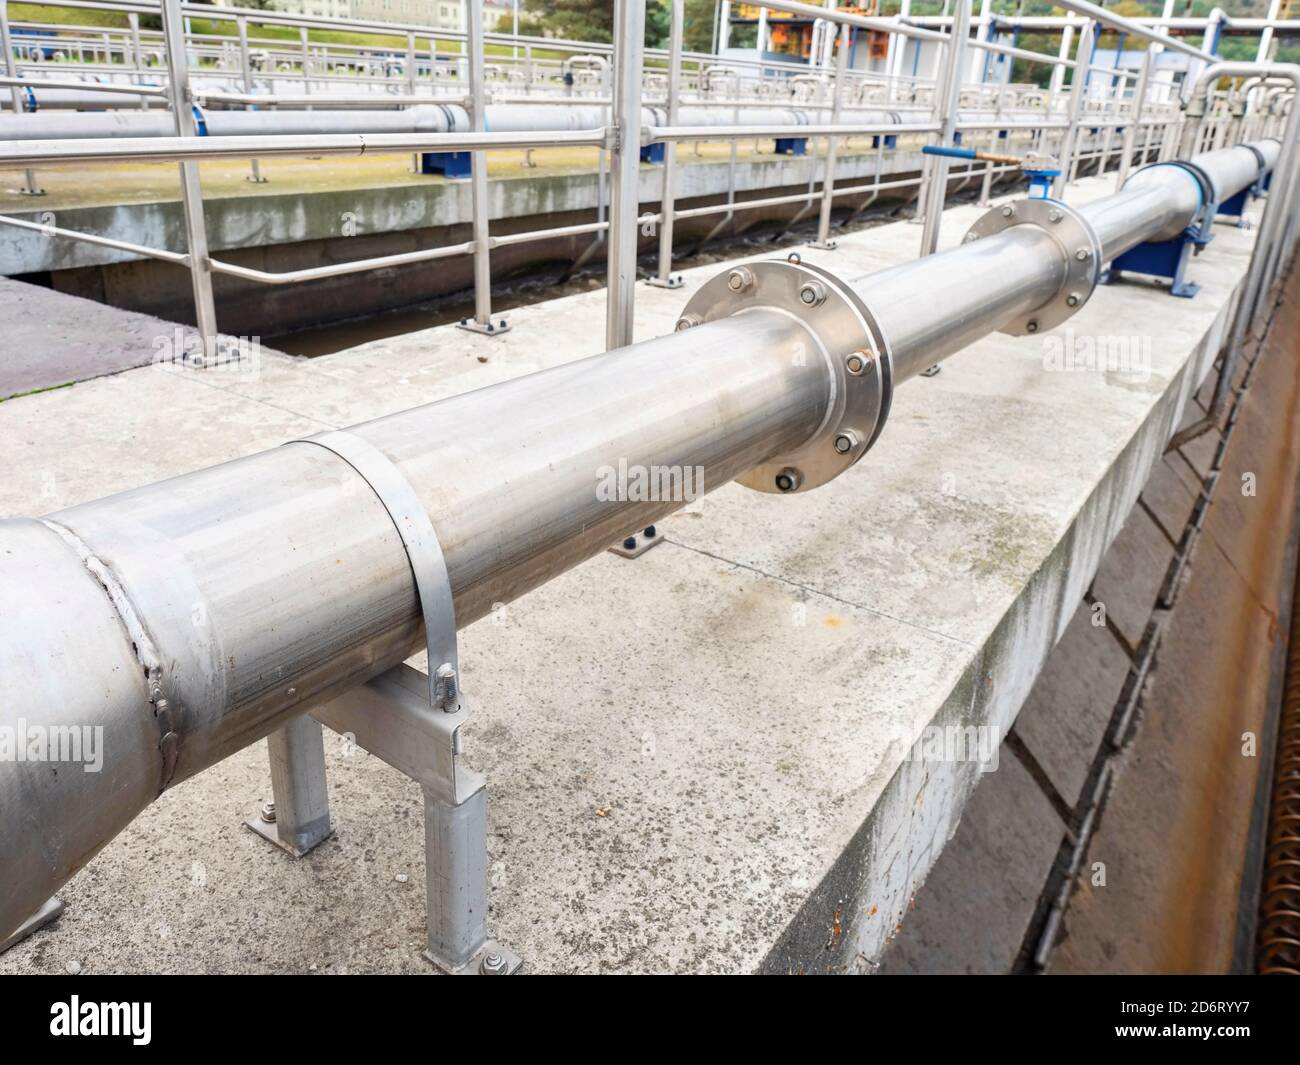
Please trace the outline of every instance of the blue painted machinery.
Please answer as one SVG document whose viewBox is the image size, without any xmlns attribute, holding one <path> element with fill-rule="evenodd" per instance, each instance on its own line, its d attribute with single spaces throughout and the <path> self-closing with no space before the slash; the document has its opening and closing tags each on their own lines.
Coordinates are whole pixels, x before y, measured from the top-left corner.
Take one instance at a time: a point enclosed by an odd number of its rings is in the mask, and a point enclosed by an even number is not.
<svg viewBox="0 0 1300 1065">
<path fill-rule="evenodd" d="M 1171 161 L 1152 164 L 1134 173 L 1157 167 L 1179 167 L 1193 177 L 1200 192 L 1200 202 L 1192 220 L 1178 236 L 1168 240 L 1142 243 L 1123 253 L 1114 260 L 1102 280 L 1106 283 L 1117 281 L 1123 272 L 1166 279 L 1170 282 L 1169 290 L 1172 295 L 1191 299 L 1199 290 L 1199 284 L 1187 281 L 1184 274 L 1192 258 L 1213 239 L 1211 225 L 1216 213 L 1222 213 L 1215 199 L 1214 186 L 1208 175 L 1193 162 Z M 1229 204 L 1250 193 L 1247 188 L 1224 203 Z M 1265 163 L 1260 155 L 1261 167 Z"/>
<path fill-rule="evenodd" d="M 469 151 L 461 152 L 435 152 L 421 153 L 421 174 L 438 174 L 451 179 L 468 179 L 471 175 L 472 156 Z"/>
</svg>

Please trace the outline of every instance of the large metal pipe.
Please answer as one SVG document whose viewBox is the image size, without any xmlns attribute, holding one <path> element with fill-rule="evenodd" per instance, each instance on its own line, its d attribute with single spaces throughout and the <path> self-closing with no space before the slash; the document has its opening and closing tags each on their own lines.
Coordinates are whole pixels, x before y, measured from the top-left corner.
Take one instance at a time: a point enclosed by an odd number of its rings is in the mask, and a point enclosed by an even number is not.
<svg viewBox="0 0 1300 1065">
<path fill-rule="evenodd" d="M 469 132 L 472 126 L 466 109 L 458 104 L 417 105 L 403 110 L 226 111 L 202 110 L 203 132 L 208 136 L 297 135 L 339 133 L 424 133 Z M 0 141 L 164 137 L 172 134 L 172 120 L 167 112 L 161 111 L 51 112 L 0 115 Z M 601 128 L 607 123 L 608 107 L 579 102 L 571 104 L 494 104 L 487 106 L 487 129 L 497 132 L 547 132 Z M 811 106 L 751 108 L 744 111 L 747 126 L 814 126 L 832 121 L 829 110 Z M 928 120 L 928 112 L 912 109 L 845 109 L 834 122 L 846 125 L 895 125 Z M 681 106 L 679 125 L 696 127 L 715 126 L 721 130 L 736 125 L 736 108 L 725 106 Z M 1017 124 L 1014 113 L 968 108 L 961 115 L 961 122 L 1005 121 L 1009 127 Z M 667 124 L 663 108 L 642 108 L 642 126 L 651 128 Z"/>
<path fill-rule="evenodd" d="M 355 470 L 323 447 L 295 443 L 61 511 L 44 518 L 0 521 L 0 720 L 7 724 L 102 727 L 103 770 L 93 774 L 40 761 L 0 761 L 0 935 L 17 926 L 163 790 L 206 768 L 311 708 L 399 663 L 422 645 L 421 611 L 408 557 L 387 511 Z M 900 381 L 1052 297 L 1066 268 L 1063 248 L 1044 231 L 1025 226 L 865 278 L 850 287 L 831 277 L 792 286 L 788 304 L 755 306 L 672 334 L 366 423 L 349 430 L 389 457 L 414 488 L 431 519 L 445 555 L 458 624 L 465 625 L 680 507 L 690 493 L 666 499 L 599 490 L 618 469 L 704 472 L 698 491 L 711 490 L 820 439 L 845 403 L 846 367 L 870 342 L 810 308 L 858 305 L 876 322 Z M 1147 236 L 1166 220 L 1141 191 L 1122 191 L 1091 210 L 1113 221 L 1126 211 L 1136 232 Z M 745 270 L 723 279 L 718 292 L 741 292 L 755 280 Z M 848 440 L 856 459 L 870 442 Z M 779 263 L 778 273 L 811 269 Z"/>
</svg>

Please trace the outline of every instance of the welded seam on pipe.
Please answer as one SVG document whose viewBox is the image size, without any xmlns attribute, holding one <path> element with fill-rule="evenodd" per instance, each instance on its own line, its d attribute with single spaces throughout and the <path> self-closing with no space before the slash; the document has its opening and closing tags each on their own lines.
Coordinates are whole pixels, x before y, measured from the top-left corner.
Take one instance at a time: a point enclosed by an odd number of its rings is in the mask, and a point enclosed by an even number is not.
<svg viewBox="0 0 1300 1065">
<path fill-rule="evenodd" d="M 174 774 L 178 756 L 180 734 L 177 728 L 183 710 L 176 708 L 165 692 L 162 658 L 153 639 L 125 588 L 107 564 L 70 528 L 48 518 L 41 518 L 40 522 L 62 540 L 79 558 L 87 571 L 103 589 L 143 670 L 148 686 L 152 713 L 158 724 L 160 735 L 158 747 L 162 760 L 158 792 L 159 796 L 168 787 Z"/>
</svg>

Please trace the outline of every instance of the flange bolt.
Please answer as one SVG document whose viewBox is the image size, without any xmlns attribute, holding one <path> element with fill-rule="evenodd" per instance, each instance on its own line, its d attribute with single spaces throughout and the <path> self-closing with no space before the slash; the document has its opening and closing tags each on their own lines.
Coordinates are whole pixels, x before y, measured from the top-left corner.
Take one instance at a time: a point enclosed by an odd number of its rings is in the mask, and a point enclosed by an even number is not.
<svg viewBox="0 0 1300 1065">
<path fill-rule="evenodd" d="M 792 492 L 797 490 L 801 482 L 801 476 L 798 470 L 791 467 L 787 467 L 778 472 L 775 478 L 775 485 L 780 492 Z"/>
<path fill-rule="evenodd" d="M 747 267 L 741 267 L 732 270 L 728 275 L 727 283 L 730 290 L 737 293 L 749 288 L 754 283 L 753 273 Z"/>
<path fill-rule="evenodd" d="M 437 668 L 435 676 L 438 707 L 448 713 L 455 713 L 459 708 L 460 702 L 457 672 L 451 664 L 445 662 Z"/>
<path fill-rule="evenodd" d="M 484 955 L 480 964 L 480 972 L 485 975 L 504 975 L 508 973 L 508 966 L 503 956 L 496 952 L 489 952 Z"/>
<path fill-rule="evenodd" d="M 836 452 L 842 455 L 846 455 L 857 449 L 860 443 L 860 438 L 858 434 L 850 429 L 837 434 L 834 440 L 834 445 Z"/>
<path fill-rule="evenodd" d="M 799 291 L 799 299 L 805 306 L 814 307 L 821 305 L 826 299 L 826 289 L 820 282 L 811 281 L 803 284 Z"/>
</svg>

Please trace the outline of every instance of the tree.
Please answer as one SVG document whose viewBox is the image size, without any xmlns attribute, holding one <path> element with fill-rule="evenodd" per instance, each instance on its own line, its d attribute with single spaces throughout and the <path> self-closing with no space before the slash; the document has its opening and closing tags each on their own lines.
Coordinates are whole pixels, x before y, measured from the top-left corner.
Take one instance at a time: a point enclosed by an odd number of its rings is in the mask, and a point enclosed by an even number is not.
<svg viewBox="0 0 1300 1065">
<path fill-rule="evenodd" d="M 525 9 L 521 17 L 521 33 L 600 43 L 612 43 L 613 27 L 613 3 L 609 0 L 525 0 Z"/>
<path fill-rule="evenodd" d="M 666 47 L 669 39 L 671 22 L 671 9 L 666 0 L 647 0 L 646 8 L 645 33 L 645 45 L 649 48 L 657 48 Z"/>
<path fill-rule="evenodd" d="M 718 14 L 718 0 L 684 0 L 684 47 L 688 51 L 711 53 L 714 43 L 715 21 Z"/>
</svg>

